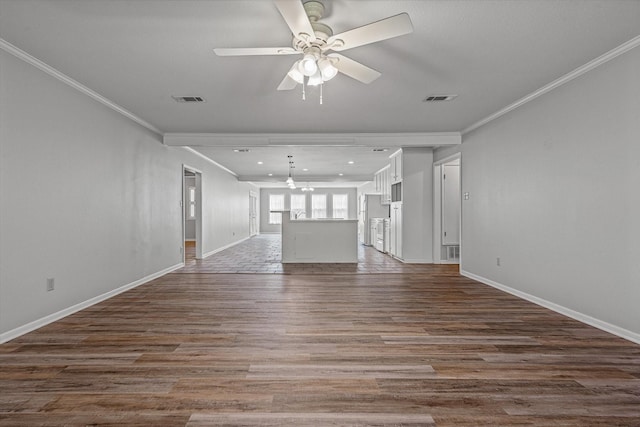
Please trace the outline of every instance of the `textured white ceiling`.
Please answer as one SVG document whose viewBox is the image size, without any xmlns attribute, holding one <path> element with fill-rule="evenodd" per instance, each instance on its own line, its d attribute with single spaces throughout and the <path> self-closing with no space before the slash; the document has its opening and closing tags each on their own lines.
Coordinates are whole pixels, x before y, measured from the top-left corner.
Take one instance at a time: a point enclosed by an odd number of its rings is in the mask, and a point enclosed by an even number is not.
<svg viewBox="0 0 640 427">
<path fill-rule="evenodd" d="M 302 101 L 298 90 L 284 92 L 275 90 L 296 57 L 216 57 L 213 47 L 252 47 L 289 46 L 291 38 L 288 28 L 271 0 L 194 1 L 190 0 L 0 0 L 0 37 L 116 103 L 165 132 L 199 133 L 384 132 L 437 132 L 460 131 L 522 97 L 640 34 L 640 1 L 630 0 L 393 0 L 326 0 L 329 13 L 325 20 L 337 33 L 406 11 L 410 15 L 416 32 L 342 53 L 383 73 L 381 77 L 368 86 L 340 74 L 324 86 L 324 105 L 319 105 L 316 92 L 309 91 L 307 101 Z M 201 151 L 240 175 L 255 175 L 264 171 L 255 168 L 257 157 L 237 162 L 222 149 L 211 148 Z M 320 175 L 333 176 L 347 154 L 334 149 L 334 157 L 318 153 L 313 169 Z M 427 94 L 459 94 L 453 102 L 434 104 L 422 103 Z M 171 95 L 199 95 L 207 102 L 195 105 L 175 103 Z M 379 168 L 374 158 L 365 172 L 370 174 Z"/>
</svg>

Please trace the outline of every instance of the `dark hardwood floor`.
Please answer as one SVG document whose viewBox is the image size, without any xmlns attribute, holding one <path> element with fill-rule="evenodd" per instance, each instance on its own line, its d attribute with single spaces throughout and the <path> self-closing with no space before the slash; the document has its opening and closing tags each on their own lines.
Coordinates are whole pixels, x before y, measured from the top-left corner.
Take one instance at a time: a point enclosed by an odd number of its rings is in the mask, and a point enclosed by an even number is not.
<svg viewBox="0 0 640 427">
<path fill-rule="evenodd" d="M 0 346 L 0 426 L 339 426 L 640 426 L 640 346 L 588 326 L 458 275 L 456 266 L 423 265 L 401 274 L 333 274 L 293 270 L 285 274 L 199 273 L 193 264 Z"/>
</svg>

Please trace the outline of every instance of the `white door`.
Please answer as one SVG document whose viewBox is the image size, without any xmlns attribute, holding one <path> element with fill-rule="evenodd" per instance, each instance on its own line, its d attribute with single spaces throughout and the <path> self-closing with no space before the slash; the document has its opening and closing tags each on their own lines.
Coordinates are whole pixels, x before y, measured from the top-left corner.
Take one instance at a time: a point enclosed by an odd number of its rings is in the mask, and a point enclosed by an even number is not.
<svg viewBox="0 0 640 427">
<path fill-rule="evenodd" d="M 202 214 L 202 172 L 196 169 L 183 164 L 182 169 L 182 199 L 181 203 L 183 216 L 182 217 L 182 226 L 183 242 L 181 249 L 183 256 L 183 262 L 185 255 L 184 242 L 186 239 L 187 223 L 190 220 L 196 223 L 188 225 L 194 229 L 190 231 L 190 236 L 195 242 L 195 259 L 202 259 L 203 255 L 203 238 L 202 225 L 203 221 Z M 186 177 L 196 178 L 190 180 L 187 186 Z"/>
<path fill-rule="evenodd" d="M 442 184 L 442 245 L 460 245 L 460 166 L 457 164 L 444 164 L 442 170 L 443 171 Z"/>
<path fill-rule="evenodd" d="M 250 194 L 249 212 L 250 230 L 250 236 L 256 235 L 258 231 L 257 228 L 257 196 L 254 194 Z"/>
<path fill-rule="evenodd" d="M 398 258 L 402 258 L 402 203 L 393 203 L 391 207 L 390 230 L 390 253 L 394 256 Z"/>
</svg>

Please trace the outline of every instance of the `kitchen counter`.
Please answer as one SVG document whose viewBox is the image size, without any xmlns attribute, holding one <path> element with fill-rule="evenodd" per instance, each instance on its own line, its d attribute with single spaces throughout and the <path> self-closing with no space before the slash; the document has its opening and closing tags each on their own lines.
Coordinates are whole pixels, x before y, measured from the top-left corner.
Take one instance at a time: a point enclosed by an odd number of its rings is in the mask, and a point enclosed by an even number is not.
<svg viewBox="0 0 640 427">
<path fill-rule="evenodd" d="M 357 219 L 336 219 L 332 218 L 320 219 L 290 219 L 290 211 L 282 211 L 282 263 L 358 263 Z"/>
</svg>

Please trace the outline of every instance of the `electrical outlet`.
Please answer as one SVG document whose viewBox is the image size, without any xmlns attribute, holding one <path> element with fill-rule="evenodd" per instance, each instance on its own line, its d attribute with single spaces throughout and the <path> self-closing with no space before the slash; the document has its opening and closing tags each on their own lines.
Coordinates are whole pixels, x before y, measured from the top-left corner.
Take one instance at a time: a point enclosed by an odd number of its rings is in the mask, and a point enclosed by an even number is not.
<svg viewBox="0 0 640 427">
<path fill-rule="evenodd" d="M 49 291 L 53 291 L 55 287 L 54 278 L 47 278 L 46 281 L 46 289 L 49 293 Z"/>
<path fill-rule="evenodd" d="M 496 260 L 496 264 L 497 266 L 501 266 L 501 261 L 500 257 L 497 257 Z"/>
</svg>

